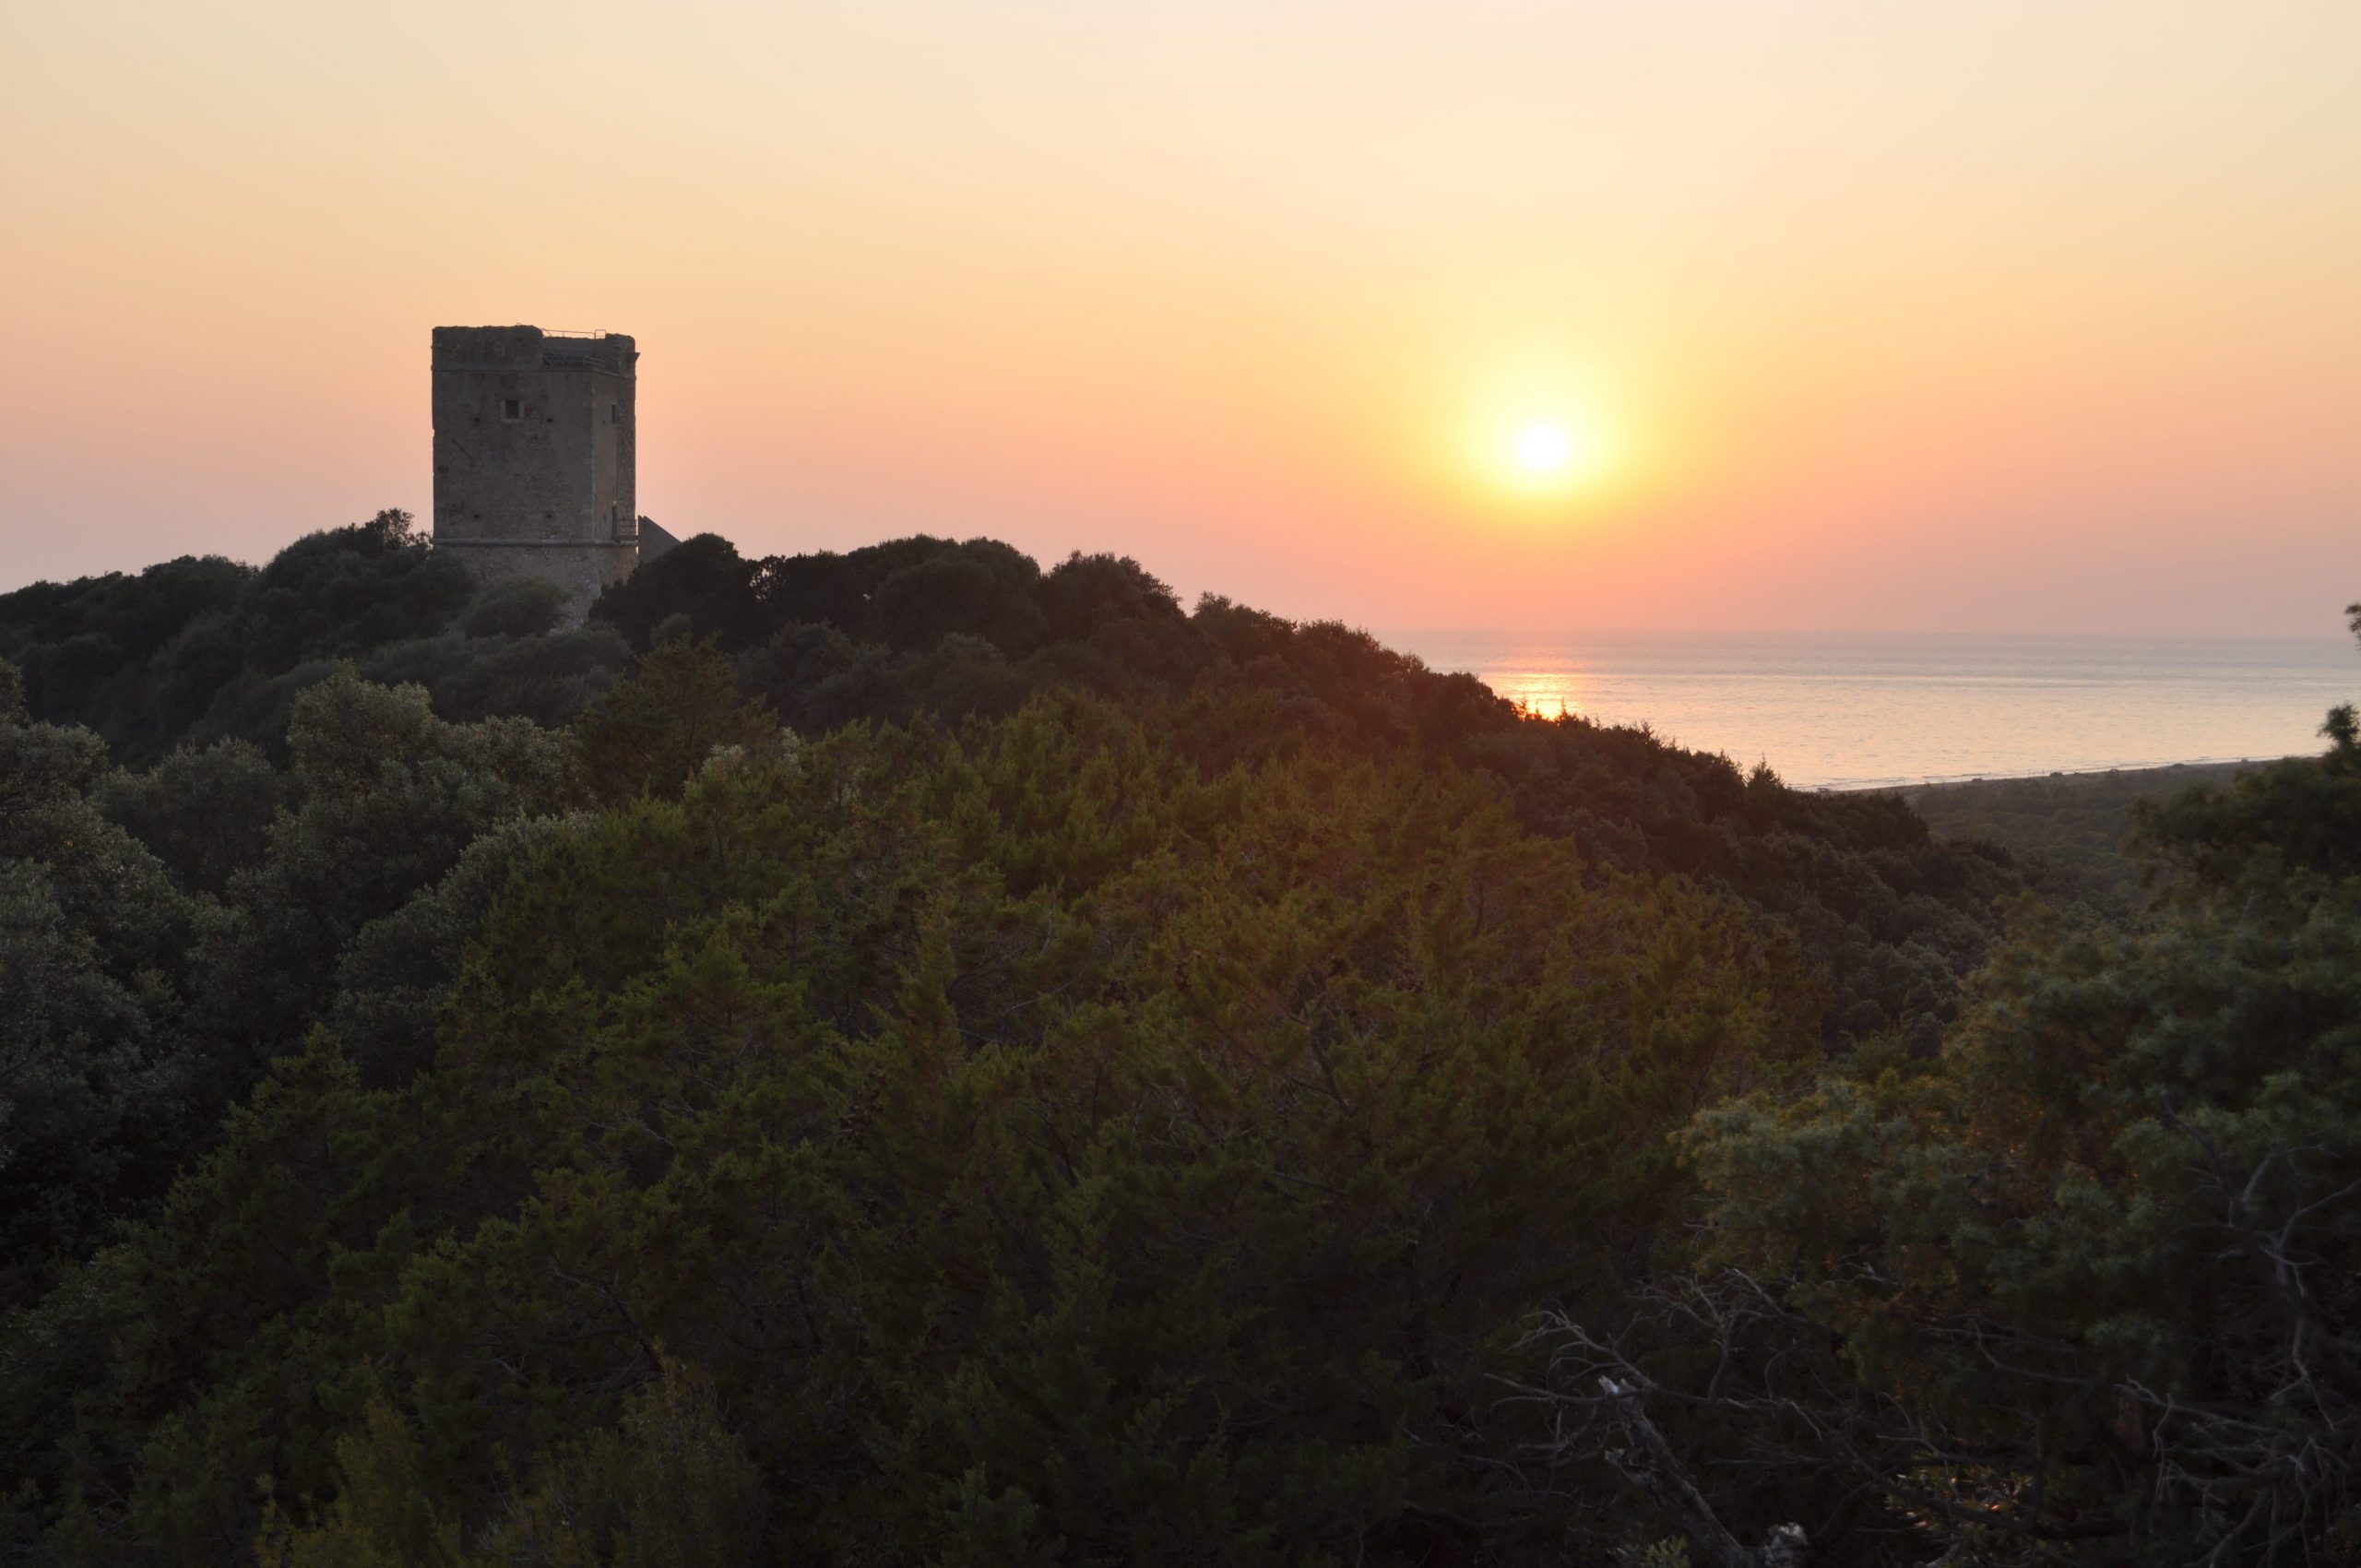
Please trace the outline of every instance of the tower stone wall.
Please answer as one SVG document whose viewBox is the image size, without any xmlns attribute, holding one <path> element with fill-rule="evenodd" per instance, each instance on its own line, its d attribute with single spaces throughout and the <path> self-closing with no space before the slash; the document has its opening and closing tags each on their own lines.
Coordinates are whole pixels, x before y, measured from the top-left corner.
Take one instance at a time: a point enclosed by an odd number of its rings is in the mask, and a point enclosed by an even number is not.
<svg viewBox="0 0 2361 1568">
<path fill-rule="evenodd" d="M 567 588 L 576 622 L 602 588 L 631 575 L 639 554 L 635 493 L 635 344 L 630 336 L 560 334 L 528 326 L 433 328 L 432 362 L 434 492 L 433 536 L 436 549 L 450 549 L 484 581 L 536 576 Z"/>
</svg>

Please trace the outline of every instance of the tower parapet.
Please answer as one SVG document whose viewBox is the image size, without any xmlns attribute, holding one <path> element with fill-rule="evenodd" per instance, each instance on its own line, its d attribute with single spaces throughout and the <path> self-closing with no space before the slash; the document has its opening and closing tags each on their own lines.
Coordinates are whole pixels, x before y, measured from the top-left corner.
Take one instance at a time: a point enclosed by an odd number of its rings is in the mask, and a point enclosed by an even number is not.
<svg viewBox="0 0 2361 1568">
<path fill-rule="evenodd" d="M 555 580 L 569 590 L 576 622 L 601 589 L 630 576 L 639 557 L 635 492 L 635 343 L 629 335 L 552 333 L 531 326 L 434 327 L 432 357 L 434 488 L 433 536 L 436 548 L 452 550 L 484 581 L 531 576 Z"/>
</svg>

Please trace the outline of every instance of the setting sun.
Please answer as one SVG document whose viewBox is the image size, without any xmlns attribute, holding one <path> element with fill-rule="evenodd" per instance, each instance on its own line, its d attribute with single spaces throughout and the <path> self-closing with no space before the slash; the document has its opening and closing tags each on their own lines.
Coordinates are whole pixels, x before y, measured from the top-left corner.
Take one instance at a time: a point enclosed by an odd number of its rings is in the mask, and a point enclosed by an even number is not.
<svg viewBox="0 0 2361 1568">
<path fill-rule="evenodd" d="M 1620 462 L 1609 462 L 1608 443 L 1600 422 L 1590 410 L 1568 408 L 1572 399 L 1560 395 L 1541 405 L 1548 412 L 1510 413 L 1496 407 L 1474 422 L 1470 452 L 1496 493 L 1528 503 L 1571 500 L 1579 494 L 1595 500 L 1609 468 L 1620 469 Z"/>
<path fill-rule="evenodd" d="M 1442 481 L 1456 503 L 1517 527 L 1563 521 L 1577 508 L 1588 526 L 1606 526 L 1623 515 L 1635 476 L 1632 432 L 1648 411 L 1634 404 L 1634 389 L 1596 345 L 1561 340 L 1560 334 L 1534 332 L 1526 342 L 1485 350 L 1459 349 L 1460 365 L 1447 412 L 1431 427 L 1446 438 L 1435 450 L 1445 465 Z"/>
<path fill-rule="evenodd" d="M 1566 465 L 1572 451 L 1572 445 L 1565 430 L 1557 424 L 1543 422 L 1528 425 L 1520 434 L 1517 442 L 1517 458 L 1527 469 L 1536 472 L 1546 472 L 1560 469 Z"/>
</svg>

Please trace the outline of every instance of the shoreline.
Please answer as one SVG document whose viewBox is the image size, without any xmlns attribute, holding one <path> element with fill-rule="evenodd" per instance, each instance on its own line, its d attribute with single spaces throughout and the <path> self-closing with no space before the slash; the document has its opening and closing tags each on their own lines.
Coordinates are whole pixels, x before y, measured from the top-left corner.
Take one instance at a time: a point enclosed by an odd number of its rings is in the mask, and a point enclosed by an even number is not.
<svg viewBox="0 0 2361 1568">
<path fill-rule="evenodd" d="M 2069 783 L 2095 779 L 2147 779 L 2158 783 L 2196 782 L 2212 778 L 2226 778 L 2242 770 L 2312 754 L 2296 754 L 2284 757 L 2210 758 L 2165 764 L 2022 773 L 2000 773 L 1933 777 L 1914 779 L 1808 786 L 1809 793 L 1893 793 L 1908 797 L 1918 792 L 1965 788 L 1989 784 L 2047 781 Z"/>
</svg>

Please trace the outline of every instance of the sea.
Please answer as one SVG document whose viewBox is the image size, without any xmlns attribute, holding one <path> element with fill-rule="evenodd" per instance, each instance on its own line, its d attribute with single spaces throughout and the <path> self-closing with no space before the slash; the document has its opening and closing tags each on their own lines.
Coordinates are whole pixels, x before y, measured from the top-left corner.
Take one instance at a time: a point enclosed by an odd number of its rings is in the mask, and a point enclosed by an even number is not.
<svg viewBox="0 0 2361 1568">
<path fill-rule="evenodd" d="M 2350 637 L 2051 636 L 1904 635 L 1610 635 L 1548 638 L 1468 632 L 1398 631 L 1374 634 L 1438 670 L 1472 671 L 1500 694 L 1550 717 L 1562 711 L 1620 726 L 1643 724 L 1678 745 L 1727 755 L 1743 768 L 1765 762 L 1790 786 L 1839 790 L 1897 788 L 1925 783 L 2283 757 L 2322 750 L 2319 731 L 2329 707 L 2361 699 L 2361 660 Z"/>
</svg>

